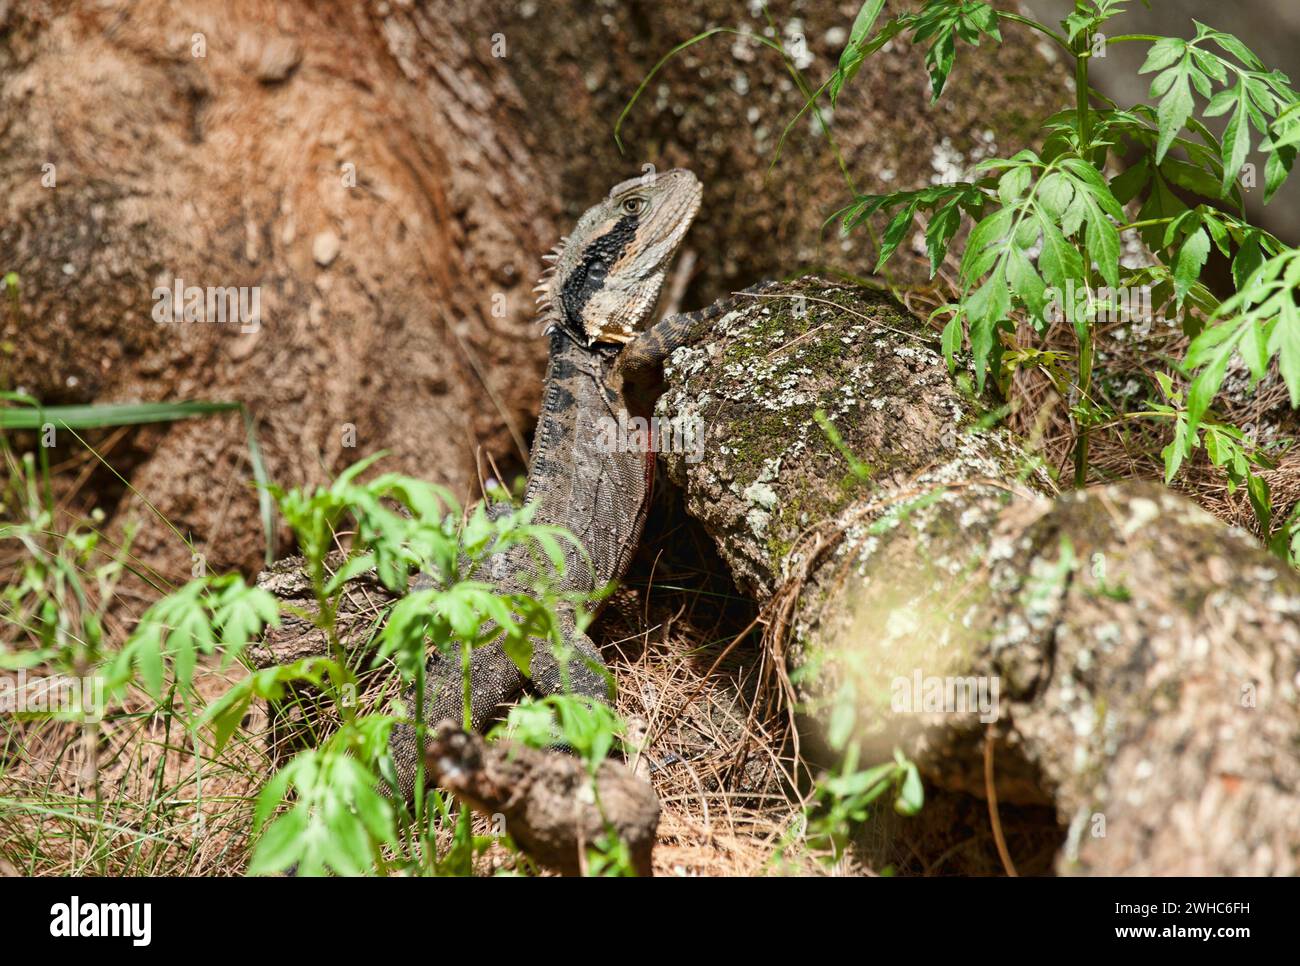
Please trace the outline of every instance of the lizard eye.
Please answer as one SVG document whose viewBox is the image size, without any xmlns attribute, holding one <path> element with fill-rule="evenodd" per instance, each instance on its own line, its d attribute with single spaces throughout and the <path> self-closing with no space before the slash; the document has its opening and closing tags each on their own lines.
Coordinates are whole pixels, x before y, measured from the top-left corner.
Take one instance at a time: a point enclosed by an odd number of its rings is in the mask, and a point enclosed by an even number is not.
<svg viewBox="0 0 1300 966">
<path fill-rule="evenodd" d="M 638 215 L 644 211 L 646 206 L 646 200 L 639 196 L 632 196 L 623 200 L 620 206 L 622 211 L 626 214 L 631 215 Z"/>
</svg>

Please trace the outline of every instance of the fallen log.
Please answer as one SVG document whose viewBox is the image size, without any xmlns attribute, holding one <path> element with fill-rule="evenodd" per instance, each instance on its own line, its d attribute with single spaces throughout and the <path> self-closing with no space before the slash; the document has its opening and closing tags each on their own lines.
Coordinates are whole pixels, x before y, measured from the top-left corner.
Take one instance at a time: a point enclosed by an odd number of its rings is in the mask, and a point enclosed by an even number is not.
<svg viewBox="0 0 1300 966">
<path fill-rule="evenodd" d="M 870 762 L 903 748 L 933 787 L 1019 804 L 1051 803 L 1067 833 L 1055 868 L 1073 874 L 1296 874 L 1300 869 L 1300 706 L 1300 578 L 1250 539 L 1157 483 L 1125 483 L 1056 496 L 1049 480 L 980 402 L 949 376 L 934 333 L 882 293 L 809 278 L 753 298 L 719 318 L 708 342 L 675 353 L 656 415 L 703 437 L 665 458 L 689 510 L 710 533 L 740 588 L 765 604 L 766 640 L 789 671 L 782 687 L 804 713 L 809 737 L 823 740 L 852 715 L 852 735 Z M 818 410 L 843 440 L 840 446 L 817 420 Z"/>
<path fill-rule="evenodd" d="M 626 845 L 632 869 L 640 876 L 653 875 L 651 859 L 661 808 L 652 787 L 619 763 L 606 759 L 592 776 L 578 758 L 561 752 L 537 750 L 511 741 L 489 742 L 447 720 L 437 725 L 425 750 L 426 769 L 435 782 L 464 800 L 483 815 L 503 817 L 507 833 L 523 851 L 543 865 L 567 875 L 579 875 L 586 869 L 588 849 L 610 833 Z"/>
</svg>

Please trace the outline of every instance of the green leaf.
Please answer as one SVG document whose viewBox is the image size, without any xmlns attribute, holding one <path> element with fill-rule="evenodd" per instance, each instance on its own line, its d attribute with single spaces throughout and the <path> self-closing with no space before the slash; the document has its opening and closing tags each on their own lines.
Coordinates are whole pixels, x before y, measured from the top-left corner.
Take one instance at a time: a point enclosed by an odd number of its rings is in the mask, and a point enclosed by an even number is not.
<svg viewBox="0 0 1300 966">
<path fill-rule="evenodd" d="M 1046 303 L 1046 288 L 1045 284 L 1023 251 L 1014 247 L 1009 250 L 1007 261 L 1007 279 L 1013 293 L 1022 299 L 1028 310 L 1035 319 L 1040 319 L 1043 315 Z"/>
<path fill-rule="evenodd" d="M 1205 108 L 1202 112 L 1203 117 L 1210 118 L 1219 116 L 1229 111 L 1239 100 L 1240 84 L 1231 88 L 1221 90 L 1214 94 Z"/>
<path fill-rule="evenodd" d="M 957 366 L 955 355 L 961 350 L 964 331 L 962 323 L 962 313 L 954 312 L 951 318 L 945 326 L 942 333 L 942 350 L 947 363 L 950 375 L 955 373 Z"/>
<path fill-rule="evenodd" d="M 533 641 L 526 636 L 507 635 L 502 642 L 504 652 L 524 676 L 531 676 L 531 665 L 534 648 Z"/>
<path fill-rule="evenodd" d="M 155 630 L 152 634 L 146 632 L 143 638 L 137 641 L 134 651 L 135 662 L 140 671 L 147 693 L 156 700 L 161 700 L 164 680 L 164 667 L 159 633 Z"/>
<path fill-rule="evenodd" d="M 909 761 L 905 767 L 903 782 L 894 803 L 895 810 L 900 814 L 907 816 L 912 816 L 918 814 L 924 805 L 924 790 L 917 766 Z"/>
<path fill-rule="evenodd" d="M 1186 418 L 1180 414 L 1176 419 L 1174 439 L 1161 451 L 1166 467 L 1165 480 L 1166 486 L 1172 481 L 1186 456 L 1190 454 L 1190 439 L 1188 423 Z"/>
<path fill-rule="evenodd" d="M 1211 244 L 1209 236 L 1203 227 L 1195 230 L 1183 243 L 1174 262 L 1173 269 L 1176 301 L 1181 304 L 1195 282 L 1199 279 L 1200 273 L 1207 259 Z"/>
<path fill-rule="evenodd" d="M 247 689 L 233 689 L 206 710 L 205 714 L 213 723 L 214 731 L 213 742 L 214 750 L 218 755 L 224 749 L 229 740 L 242 725 L 244 716 L 255 698 L 251 688 Z"/>
<path fill-rule="evenodd" d="M 915 213 L 919 202 L 915 199 L 898 211 L 887 228 L 883 236 L 880 255 L 875 270 L 878 274 L 905 237 L 913 222 Z"/>
<path fill-rule="evenodd" d="M 325 593 L 331 596 L 339 590 L 350 580 L 372 569 L 375 564 L 375 557 L 373 553 L 365 553 L 350 557 L 346 562 L 325 585 Z"/>
<path fill-rule="evenodd" d="M 1058 220 L 1063 216 L 1073 198 L 1074 188 L 1071 179 L 1062 172 L 1054 171 L 1045 176 L 1039 184 L 1036 195 L 1037 200 L 1047 213 Z"/>
<path fill-rule="evenodd" d="M 864 49 L 869 35 L 884 5 L 884 0 L 866 0 L 859 9 L 852 26 L 849 39 L 840 57 L 837 69 L 830 82 L 828 94 L 833 108 L 835 105 L 844 85 L 850 81 L 860 68 L 868 52 Z M 903 24 L 895 22 L 887 26 L 886 30 L 893 26 L 895 33 L 901 31 Z"/>
<path fill-rule="evenodd" d="M 931 42 L 924 59 L 931 78 L 932 100 L 937 101 L 954 64 L 957 37 L 976 46 L 982 33 L 1000 42 L 1001 38 L 997 25 L 997 12 L 982 0 L 966 0 L 959 2 L 937 0 L 926 5 L 919 13 L 900 17 L 898 22 L 904 22 L 912 31 L 912 43 L 916 45 Z"/>
<path fill-rule="evenodd" d="M 23 430 L 39 429 L 47 422 L 75 429 L 87 429 L 135 425 L 180 420 L 200 416 L 240 410 L 240 403 L 192 401 L 188 402 L 103 404 L 22 408 L 0 408 L 0 429 Z"/>
<path fill-rule="evenodd" d="M 888 786 L 887 780 L 895 773 L 896 766 L 893 762 L 887 762 L 868 769 L 835 776 L 824 781 L 824 788 L 834 796 L 844 798 L 866 796 L 868 802 L 878 797 Z"/>
<path fill-rule="evenodd" d="M 964 301 L 970 328 L 970 340 L 976 372 L 977 388 L 982 391 L 989 357 L 993 350 L 996 334 L 996 324 L 1010 312 L 1010 292 L 1005 277 L 1005 261 L 998 266 L 983 285 Z"/>
<path fill-rule="evenodd" d="M 259 639 L 263 628 L 268 625 L 279 625 L 278 600 L 265 589 L 245 586 L 242 579 L 238 579 L 226 596 L 222 599 L 214 613 L 212 623 L 221 629 L 226 658 L 232 657 L 250 642 Z"/>
<path fill-rule="evenodd" d="M 332 488 L 336 492 L 342 492 L 344 488 L 351 484 L 356 478 L 372 465 L 387 455 L 384 451 L 380 451 L 358 461 L 344 470 L 335 481 Z"/>
<path fill-rule="evenodd" d="M 1217 197 L 1220 193 L 1220 180 L 1204 168 L 1187 162 L 1171 155 L 1165 158 L 1159 169 L 1162 175 L 1173 184 L 1207 198 Z"/>
<path fill-rule="evenodd" d="M 1208 29 L 1198 22 L 1194 21 L 1199 29 L 1206 29 L 1205 36 L 1209 37 L 1222 48 L 1231 54 L 1247 67 L 1253 70 L 1263 71 L 1264 66 L 1257 56 L 1237 38 L 1230 34 Z"/>
<path fill-rule="evenodd" d="M 997 185 L 998 196 L 1004 205 L 1011 205 L 1023 197 L 1033 179 L 1033 170 L 1027 165 L 1020 165 L 1009 168 L 999 179 Z"/>
<path fill-rule="evenodd" d="M 1269 135 L 1265 143 L 1262 147 L 1266 150 L 1274 150 L 1283 146 L 1295 146 L 1300 145 L 1300 99 L 1280 113 L 1270 127 Z"/>
<path fill-rule="evenodd" d="M 1178 38 L 1163 38 L 1152 45 L 1143 64 L 1139 69 L 1139 74 L 1143 74 L 1163 70 L 1178 61 L 1183 57 L 1186 47 L 1186 42 Z"/>
<path fill-rule="evenodd" d="M 1228 229 L 1219 215 L 1214 209 L 1204 208 L 1201 211 L 1201 222 L 1208 231 L 1215 245 L 1223 256 L 1227 257 L 1230 253 L 1230 237 Z"/>
<path fill-rule="evenodd" d="M 1228 120 L 1223 137 L 1223 163 L 1224 167 L 1221 186 L 1221 195 L 1226 197 L 1241 171 L 1248 153 L 1250 144 L 1249 129 L 1245 107 L 1245 87 L 1240 83 L 1237 88 L 1239 92 L 1237 109 Z"/>
<path fill-rule="evenodd" d="M 1025 252 L 1037 246 L 1041 233 L 1037 222 L 1031 217 L 1022 217 L 1014 231 L 1012 240 L 1013 246 Z"/>
<path fill-rule="evenodd" d="M 1060 229 L 1065 236 L 1072 237 L 1076 235 L 1084 223 L 1087 215 L 1088 203 L 1085 192 L 1077 190 L 1059 221 Z"/>
<path fill-rule="evenodd" d="M 1163 178 L 1157 173 L 1152 180 L 1152 188 L 1139 213 L 1139 221 L 1158 221 L 1175 217 L 1187 210 L 1187 206 L 1171 191 Z M 1159 249 L 1163 247 L 1162 243 L 1163 229 L 1157 224 L 1140 229 L 1144 242 L 1153 249 Z"/>
<path fill-rule="evenodd" d="M 252 824 L 253 832 L 260 832 L 265 826 L 268 820 L 285 798 L 292 775 L 290 768 L 286 766 L 274 774 L 261 789 L 255 803 Z"/>
<path fill-rule="evenodd" d="M 1293 165 L 1296 154 L 1296 148 L 1289 146 L 1279 146 L 1268 153 L 1265 166 L 1265 188 L 1264 201 L 1266 205 L 1286 179 Z M 1300 133 L 1300 126 L 1296 129 Z"/>
<path fill-rule="evenodd" d="M 1187 417 L 1190 425 L 1188 430 L 1195 430 L 1222 384 L 1227 366 L 1240 333 L 1239 331 L 1233 338 L 1222 341 L 1209 358 L 1208 364 L 1193 379 L 1187 393 Z"/>
<path fill-rule="evenodd" d="M 956 198 L 934 214 L 927 226 L 925 235 L 930 264 L 930 277 L 933 278 L 946 253 L 949 244 L 961 224 L 961 216 Z"/>
<path fill-rule="evenodd" d="M 1252 388 L 1266 375 L 1270 356 L 1269 344 L 1270 331 L 1258 324 L 1247 324 L 1243 327 L 1243 334 L 1238 350 L 1246 362 L 1251 373 Z"/>
<path fill-rule="evenodd" d="M 851 29 L 846 51 L 850 48 L 860 48 L 865 44 L 884 6 L 885 0 L 866 0 L 859 9 Z"/>
<path fill-rule="evenodd" d="M 278 817 L 259 838 L 248 871 L 248 875 L 271 875 L 283 872 L 293 866 L 301 852 L 301 841 L 307 829 L 308 817 L 304 811 L 295 808 Z"/>
<path fill-rule="evenodd" d="M 1271 528 L 1272 512 L 1272 503 L 1267 480 L 1253 473 L 1248 473 L 1247 478 L 1247 492 L 1253 509 L 1262 531 L 1267 534 Z"/>
<path fill-rule="evenodd" d="M 938 37 L 927 53 L 926 60 L 931 79 L 932 95 L 932 103 L 938 101 L 955 61 L 955 38 L 951 30 Z"/>
<path fill-rule="evenodd" d="M 1085 195 L 1088 213 L 1087 218 L 1086 245 L 1087 251 L 1108 286 L 1116 290 L 1119 286 L 1120 235 L 1116 227 L 1101 210 L 1091 195 Z"/>
<path fill-rule="evenodd" d="M 1141 160 L 1128 168 L 1111 182 L 1112 193 L 1120 203 L 1126 204 L 1138 195 L 1150 179 L 1150 167 L 1146 155 Z"/>
<path fill-rule="evenodd" d="M 976 224 L 968 238 L 960 270 L 960 275 L 967 285 L 971 285 L 991 268 L 998 255 L 998 246 L 1011 230 L 1015 209 L 1003 207 L 999 209 Z"/>
<path fill-rule="evenodd" d="M 1112 193 L 1108 184 L 1100 172 L 1092 165 L 1080 158 L 1065 158 L 1062 162 L 1062 167 L 1077 179 L 1076 187 L 1080 184 L 1098 205 L 1110 216 L 1118 221 L 1124 220 L 1125 214 L 1122 207 Z"/>
<path fill-rule="evenodd" d="M 1289 391 L 1292 408 L 1300 407 L 1300 313 L 1294 301 L 1286 300 L 1281 303 L 1279 316 L 1275 327 L 1269 340 L 1269 350 L 1278 356 L 1280 372 Z"/>
<path fill-rule="evenodd" d="M 1263 265 L 1265 258 L 1261 245 L 1262 233 L 1257 229 L 1250 229 L 1242 239 L 1232 263 L 1232 271 L 1235 287 L 1239 292 L 1246 287 L 1251 276 Z"/>
<path fill-rule="evenodd" d="M 1083 277 L 1083 266 L 1082 259 L 1078 252 L 1068 241 L 1057 226 L 1044 217 L 1040 217 L 1039 222 L 1043 232 L 1043 246 L 1038 261 L 1038 267 L 1046 283 L 1064 292 L 1069 281 L 1080 282 Z"/>
<path fill-rule="evenodd" d="M 1161 162 L 1191 114 L 1194 104 L 1186 73 L 1179 68 L 1171 68 L 1168 73 L 1157 76 L 1157 83 L 1152 85 L 1152 96 L 1159 96 L 1156 92 L 1158 83 L 1165 77 L 1170 77 L 1168 90 L 1160 100 L 1157 106 L 1158 127 L 1159 131 L 1156 154 L 1157 163 Z"/>
<path fill-rule="evenodd" d="M 827 740 L 832 750 L 841 751 L 845 748 L 854 731 L 857 722 L 856 705 L 852 700 L 837 700 L 832 705 L 827 731 Z"/>
<path fill-rule="evenodd" d="M 1223 61 L 1211 53 L 1200 48 L 1192 47 L 1191 52 L 1198 68 L 1215 81 L 1221 84 L 1227 82 L 1227 70 Z"/>
</svg>

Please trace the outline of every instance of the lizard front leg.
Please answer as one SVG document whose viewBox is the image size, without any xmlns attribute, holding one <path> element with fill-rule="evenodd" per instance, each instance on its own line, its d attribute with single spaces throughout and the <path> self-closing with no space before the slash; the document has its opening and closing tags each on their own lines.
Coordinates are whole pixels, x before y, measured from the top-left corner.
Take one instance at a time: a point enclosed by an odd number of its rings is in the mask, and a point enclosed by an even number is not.
<svg viewBox="0 0 1300 966">
<path fill-rule="evenodd" d="M 476 731 L 482 730 L 495 710 L 521 693 L 527 680 L 499 645 L 493 644 L 475 650 L 470 657 L 471 727 Z M 450 719 L 460 725 L 463 721 L 463 677 L 458 655 L 435 655 L 426 664 L 423 709 L 424 722 L 431 728 L 444 719 Z M 400 794 L 409 802 L 413 797 L 419 753 L 416 729 L 413 724 L 401 723 L 394 727 L 389 739 L 389 749 L 396 770 Z M 402 698 L 411 717 L 417 713 L 415 690 L 412 686 Z"/>
<path fill-rule="evenodd" d="M 722 299 L 703 309 L 665 317 L 627 343 L 618 356 L 613 373 L 613 381 L 621 387 L 635 415 L 647 415 L 662 389 L 662 367 L 670 355 L 678 348 L 696 343 L 709 334 L 715 321 L 738 304 L 738 298 Z M 737 293 L 741 297 L 758 295 L 775 286 L 774 282 L 764 282 Z"/>
<path fill-rule="evenodd" d="M 576 626 L 573 609 L 567 605 L 557 609 L 557 617 L 568 654 L 563 668 L 549 641 L 534 639 L 530 678 L 526 678 L 497 642 L 475 649 L 470 657 L 471 730 L 482 733 L 495 710 L 522 694 L 529 680 L 540 694 L 578 693 L 607 702 L 611 697 L 610 677 L 594 644 Z M 463 720 L 463 675 L 458 655 L 435 655 L 426 665 L 423 711 L 426 724 L 431 728 L 446 718 L 460 725 Z M 404 722 L 394 727 L 388 743 L 397 774 L 399 792 L 408 802 L 413 796 L 417 770 L 418 750 L 416 728 Z M 410 715 L 416 714 L 414 687 L 403 697 Z"/>
<path fill-rule="evenodd" d="M 556 609 L 563 640 L 569 653 L 557 655 L 548 641 L 535 641 L 531 667 L 531 680 L 535 689 L 542 695 L 569 693 L 585 695 L 608 703 L 612 697 L 612 678 L 595 645 L 586 634 L 577 629 L 572 605 L 564 605 Z M 561 667 L 560 658 L 566 659 L 565 667 Z"/>
</svg>

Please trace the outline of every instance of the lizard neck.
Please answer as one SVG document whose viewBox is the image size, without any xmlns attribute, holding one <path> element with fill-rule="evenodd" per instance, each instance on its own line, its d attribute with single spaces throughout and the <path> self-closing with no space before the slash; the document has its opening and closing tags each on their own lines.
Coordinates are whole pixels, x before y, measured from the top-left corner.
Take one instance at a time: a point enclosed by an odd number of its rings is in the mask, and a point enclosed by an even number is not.
<svg viewBox="0 0 1300 966">
<path fill-rule="evenodd" d="M 574 533 L 590 555 L 598 586 L 622 575 L 639 538 L 648 502 L 654 454 L 609 445 L 612 439 L 617 440 L 629 417 L 625 400 L 609 380 L 621 347 L 606 345 L 583 347 L 559 330 L 552 332 L 548 370 L 544 384 L 541 411 L 533 443 L 525 502 L 535 506 L 533 522 L 564 527 Z M 591 581 L 585 565 L 579 565 L 571 573 L 574 580 Z"/>
</svg>

